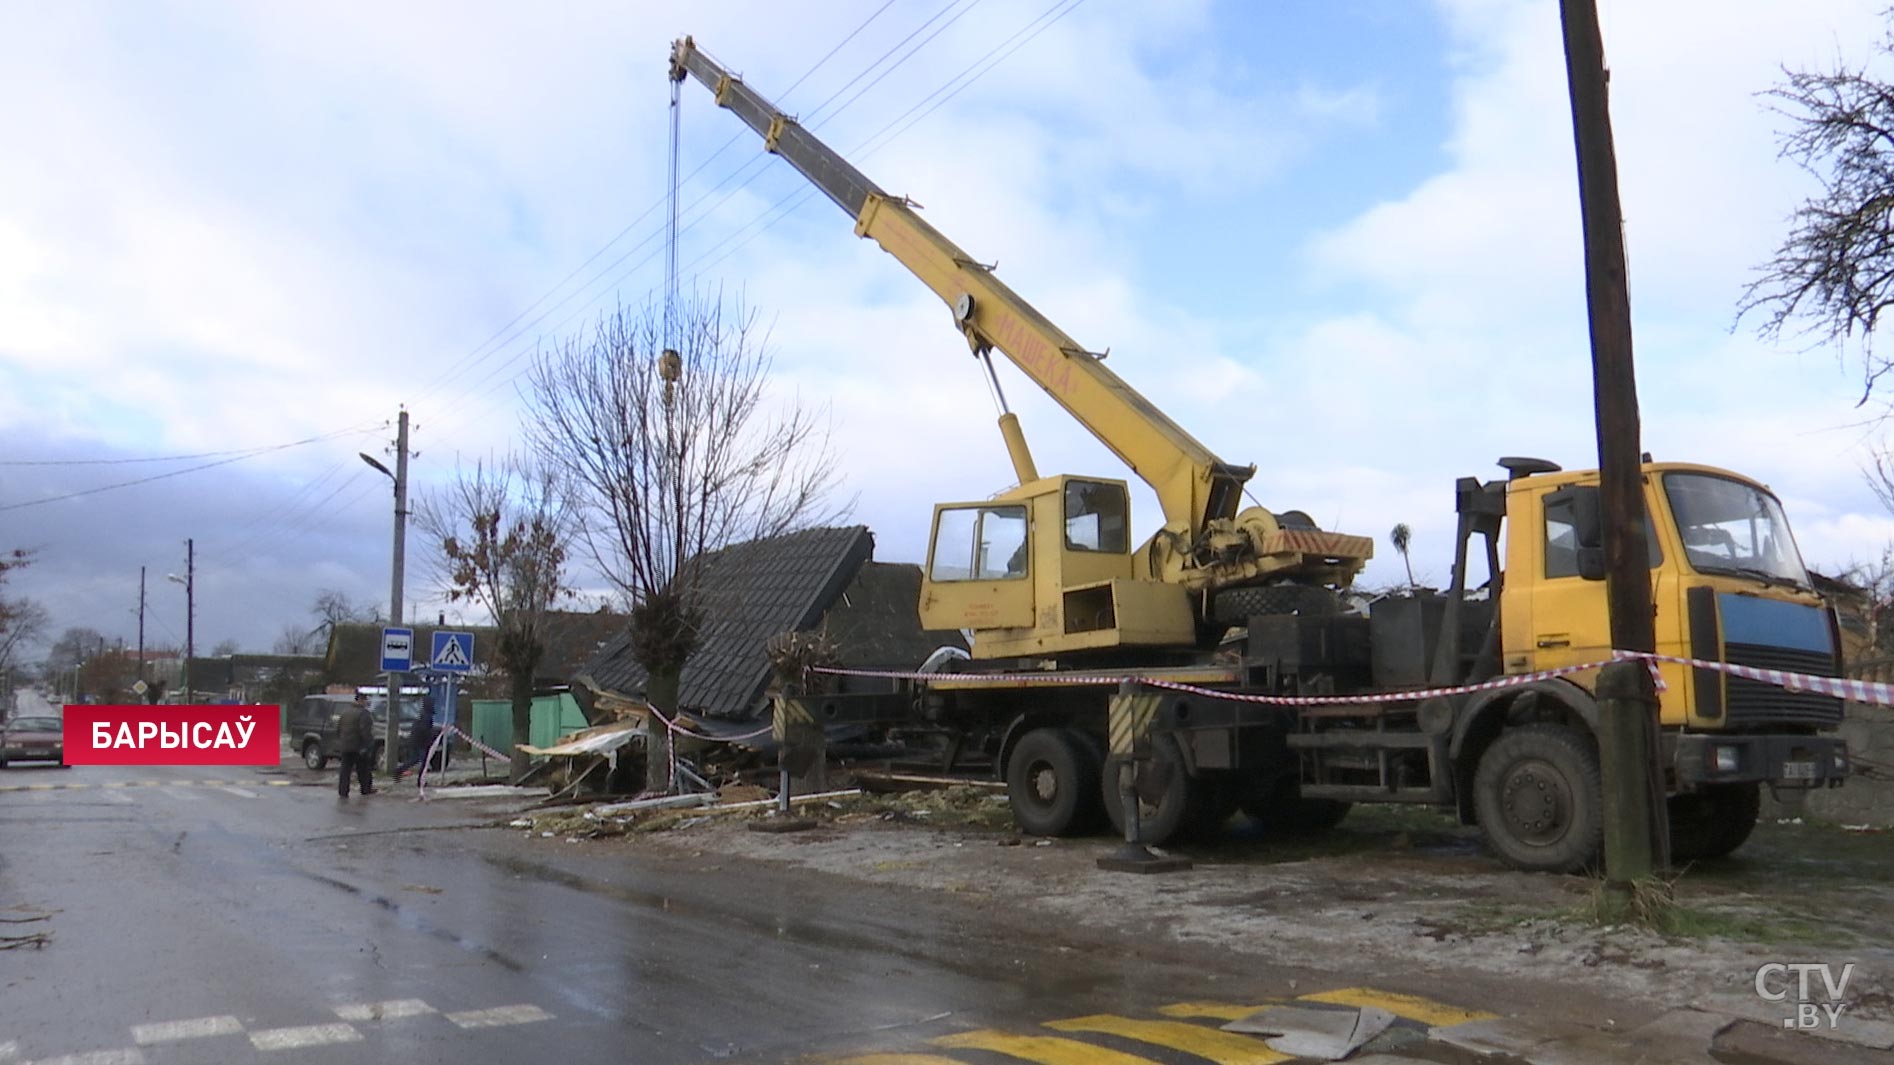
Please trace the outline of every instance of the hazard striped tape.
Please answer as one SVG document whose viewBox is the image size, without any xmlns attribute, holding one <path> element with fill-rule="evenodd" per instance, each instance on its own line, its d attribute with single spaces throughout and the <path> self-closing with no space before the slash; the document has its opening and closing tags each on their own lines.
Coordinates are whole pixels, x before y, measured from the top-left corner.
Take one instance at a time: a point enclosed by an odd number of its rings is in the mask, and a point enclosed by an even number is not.
<svg viewBox="0 0 1894 1065">
<path fill-rule="evenodd" d="M 483 743 L 472 736 L 452 725 L 446 725 L 442 731 L 443 735 L 452 734 L 466 740 L 470 745 L 491 757 L 501 760 L 510 760 L 510 755 L 501 752 Z"/>
<path fill-rule="evenodd" d="M 1657 666 L 1664 662 L 1715 671 L 1772 684 L 1790 691 L 1804 691 L 1830 695 L 1870 705 L 1894 706 L 1894 685 L 1754 667 L 1650 653 L 1613 650 L 1611 659 L 1522 674 L 1514 674 L 1475 684 L 1393 692 L 1338 696 L 1285 696 L 1246 694 L 1152 677 L 1030 672 L 946 675 L 958 678 L 973 676 L 998 680 L 1061 684 L 1114 684 L 1126 681 L 1148 686 L 1255 704 L 1290 706 L 1327 706 L 1412 701 L 1514 687 L 1601 668 L 1612 661 L 1645 661 L 1657 691 L 1667 690 Z M 944 675 L 913 672 L 818 667 L 813 671 L 834 675 L 924 681 Z"/>
<path fill-rule="evenodd" d="M 673 718 L 667 718 L 654 707 L 648 707 L 649 711 L 672 733 L 707 742 L 721 742 L 732 743 L 747 739 L 756 738 L 771 732 L 774 726 L 766 726 L 751 732 L 729 737 L 712 736 L 692 731 L 681 724 L 681 714 Z"/>
</svg>

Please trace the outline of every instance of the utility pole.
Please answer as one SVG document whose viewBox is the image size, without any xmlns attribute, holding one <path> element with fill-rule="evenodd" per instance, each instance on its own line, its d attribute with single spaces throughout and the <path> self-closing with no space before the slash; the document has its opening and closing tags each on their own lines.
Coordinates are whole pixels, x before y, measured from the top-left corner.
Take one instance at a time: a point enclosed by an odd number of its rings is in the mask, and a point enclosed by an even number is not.
<svg viewBox="0 0 1894 1065">
<path fill-rule="evenodd" d="M 408 514 L 407 499 L 407 478 L 409 451 L 409 415 L 405 408 L 399 412 L 396 445 L 396 465 L 393 471 L 367 453 L 359 453 L 359 457 L 368 465 L 391 478 L 393 482 L 394 506 L 393 551 L 390 600 L 390 626 L 401 626 L 403 617 L 403 594 L 405 551 L 405 525 Z M 399 697 L 402 674 L 388 674 L 387 717 L 385 724 L 384 771 L 391 777 L 399 764 L 397 745 L 399 733 Z"/>
<path fill-rule="evenodd" d="M 139 682 L 145 682 L 145 647 L 144 632 L 146 597 L 146 566 L 140 566 L 140 586 L 138 620 L 138 655 L 137 678 Z"/>
<path fill-rule="evenodd" d="M 1608 102 L 1608 80 L 1595 0 L 1560 0 L 1580 190 L 1600 475 L 1600 503 L 1610 635 L 1615 650 L 1655 652 L 1654 613 L 1648 550 L 1638 408 L 1620 202 Z M 1661 771 L 1657 761 L 1657 704 L 1645 661 L 1605 666 L 1598 683 L 1601 708 L 1600 749 L 1604 781 L 1606 866 L 1610 882 L 1622 889 L 1668 864 L 1668 847 Z"/>
<path fill-rule="evenodd" d="M 185 690 L 184 697 L 187 704 L 191 699 L 191 662 L 194 657 L 194 540 L 187 538 L 187 572 L 185 585 L 187 597 L 187 633 L 186 654 L 182 674 Z"/>
</svg>

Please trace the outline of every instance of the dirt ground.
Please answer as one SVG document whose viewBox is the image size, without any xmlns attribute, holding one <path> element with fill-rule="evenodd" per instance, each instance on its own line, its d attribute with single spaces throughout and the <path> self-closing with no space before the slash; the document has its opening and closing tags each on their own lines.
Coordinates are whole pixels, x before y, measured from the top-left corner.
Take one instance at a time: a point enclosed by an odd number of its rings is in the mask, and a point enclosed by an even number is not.
<svg viewBox="0 0 1894 1065">
<path fill-rule="evenodd" d="M 1094 862 L 1115 848 L 1110 838 L 1038 839 L 1019 835 L 1002 795 L 971 787 L 893 796 L 858 796 L 805 806 L 799 812 L 819 822 L 812 831 L 782 834 L 748 831 L 744 823 L 766 813 L 687 810 L 601 818 L 570 807 L 533 816 L 529 834 L 551 844 L 577 839 L 602 847 L 644 847 L 763 860 L 1038 910 L 1065 920 L 1113 925 L 1119 931 L 1271 957 L 1343 958 L 1368 972 L 1378 965 L 1425 973 L 1477 972 L 1588 990 L 1658 1008 L 1754 1005 L 1756 968 L 1768 962 L 1854 962 L 1849 1014 L 1865 1019 L 1894 1020 L 1894 947 L 1885 931 L 1894 924 L 1894 832 L 1853 830 L 1806 820 L 1765 823 L 1735 857 L 1686 869 L 1676 880 L 1669 932 L 1599 924 L 1594 918 L 1598 883 L 1585 877 L 1517 873 L 1483 852 L 1476 833 L 1441 812 L 1393 807 L 1359 807 L 1334 831 L 1313 840 L 1273 841 L 1258 837 L 1239 816 L 1217 841 L 1181 848 L 1196 864 L 1185 872 L 1145 876 L 1100 871 Z"/>
</svg>

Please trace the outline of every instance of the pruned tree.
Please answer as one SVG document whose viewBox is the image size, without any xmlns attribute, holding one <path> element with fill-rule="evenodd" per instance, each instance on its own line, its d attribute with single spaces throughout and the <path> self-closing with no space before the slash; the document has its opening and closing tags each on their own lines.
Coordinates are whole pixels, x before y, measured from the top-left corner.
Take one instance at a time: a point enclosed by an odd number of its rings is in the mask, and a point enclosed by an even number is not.
<svg viewBox="0 0 1894 1065">
<path fill-rule="evenodd" d="M 240 653 L 240 644 L 235 639 L 227 638 L 216 643 L 210 653 L 212 657 L 228 657 Z"/>
<path fill-rule="evenodd" d="M 496 632 L 495 661 L 508 678 L 512 705 L 511 779 L 518 781 L 530 769 L 531 759 L 519 747 L 530 742 L 530 718 L 536 674 L 546 650 L 546 619 L 553 606 L 571 593 L 564 581 L 573 519 L 570 497 L 558 467 L 514 457 L 491 464 L 477 463 L 470 472 L 462 468 L 444 488 L 423 494 L 416 512 L 417 523 L 435 550 L 434 559 L 448 600 L 476 605 L 491 615 Z"/>
<path fill-rule="evenodd" d="M 673 306 L 671 344 L 655 307 L 638 314 L 622 308 L 602 318 L 590 336 L 572 339 L 538 354 L 531 372 L 530 434 L 537 451 L 558 461 L 579 493 L 585 512 L 579 539 L 596 568 L 620 593 L 628 610 L 631 654 L 647 675 L 646 700 L 663 715 L 677 712 L 680 678 L 701 637 L 696 559 L 724 545 L 776 535 L 840 516 L 842 509 L 827 510 L 836 477 L 826 412 L 792 400 L 772 405 L 768 389 L 771 361 L 754 313 L 724 305 L 721 295 Z M 654 719 L 647 734 L 648 789 L 670 790 L 669 732 Z"/>
<path fill-rule="evenodd" d="M 356 605 L 344 591 L 332 589 L 324 589 L 319 591 L 310 609 L 310 614 L 318 620 L 318 629 L 326 634 L 331 633 L 338 624 L 373 622 L 381 620 L 381 609 L 375 605 Z"/>
<path fill-rule="evenodd" d="M 49 614 L 43 605 L 29 598 L 4 594 L 9 575 L 32 562 L 34 553 L 28 549 L 14 549 L 0 555 L 0 679 L 0 689 L 11 691 L 13 678 L 20 672 L 23 665 L 21 658 L 25 649 L 38 643 L 44 636 L 50 621 Z M 8 706 L 0 705 L 0 715 L 8 710 Z"/>
<path fill-rule="evenodd" d="M 1851 341 L 1858 346 L 1864 403 L 1894 363 L 1876 352 L 1874 342 L 1881 315 L 1894 303 L 1894 75 L 1872 72 L 1894 58 L 1894 31 L 1888 32 L 1862 67 L 1811 71 L 1784 70 L 1785 82 L 1764 94 L 1772 109 L 1791 123 L 1780 139 L 1780 157 L 1792 160 L 1816 179 L 1820 189 L 1792 213 L 1788 235 L 1742 294 L 1738 315 L 1758 314 L 1762 336 L 1773 339 L 1787 332 L 1846 350 Z"/>
</svg>

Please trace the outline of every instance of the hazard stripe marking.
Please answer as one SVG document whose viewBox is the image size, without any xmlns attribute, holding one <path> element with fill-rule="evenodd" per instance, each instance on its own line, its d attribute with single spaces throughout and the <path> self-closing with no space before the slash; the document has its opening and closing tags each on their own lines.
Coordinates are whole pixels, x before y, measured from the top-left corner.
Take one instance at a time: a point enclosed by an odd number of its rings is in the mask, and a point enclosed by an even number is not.
<svg viewBox="0 0 1894 1065">
<path fill-rule="evenodd" d="M 838 1060 L 832 1065 L 965 1065 L 957 1059 L 938 1055 L 922 1053 L 873 1053 Z"/>
<path fill-rule="evenodd" d="M 933 1045 L 959 1049 L 987 1050 L 1047 1065 L 1152 1065 L 1148 1059 L 1074 1040 L 1058 1037 L 1014 1035 L 992 1030 L 981 1030 L 936 1038 L 930 1041 Z"/>
<path fill-rule="evenodd" d="M 1211 1002 L 1185 1002 L 1160 1007 L 1158 1012 L 1168 1017 L 1188 1019 L 1209 1019 L 1232 1021 L 1243 1019 L 1275 1003 L 1269 1002 L 1253 1005 L 1239 1005 Z"/>
<path fill-rule="evenodd" d="M 552 1015 L 533 1005 L 514 1005 L 481 1010 L 446 1014 L 447 1019 L 462 1028 L 494 1027 L 551 1020 Z"/>
<path fill-rule="evenodd" d="M 1434 1026 L 1446 1026 L 1470 1021 L 1496 1019 L 1497 1014 L 1458 1007 L 1417 996 L 1388 992 L 1370 988 L 1349 988 L 1300 996 L 1305 1001 L 1360 1007 L 1377 1007 L 1399 1016 Z"/>
<path fill-rule="evenodd" d="M 1269 1065 L 1292 1060 L 1291 1056 L 1270 1049 L 1263 1041 L 1242 1035 L 1176 1020 L 1138 1020 L 1108 1015 L 1096 1015 L 1066 1020 L 1047 1022 L 1046 1026 L 1060 1031 L 1097 1033 L 1116 1036 L 1188 1053 L 1221 1065 Z"/>
</svg>

